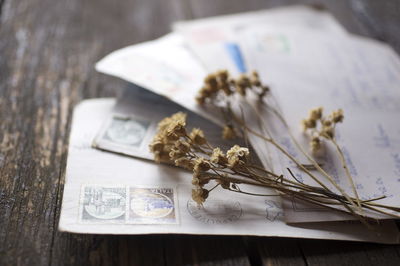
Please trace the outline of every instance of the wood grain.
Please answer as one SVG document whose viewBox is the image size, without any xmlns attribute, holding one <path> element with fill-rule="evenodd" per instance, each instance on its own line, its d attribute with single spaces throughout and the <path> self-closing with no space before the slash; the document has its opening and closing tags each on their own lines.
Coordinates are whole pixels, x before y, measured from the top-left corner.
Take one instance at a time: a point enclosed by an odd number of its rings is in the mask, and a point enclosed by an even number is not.
<svg viewBox="0 0 400 266">
<path fill-rule="evenodd" d="M 278 0 L 263 1 L 259 0 L 205 0 L 201 1 L 193 0 L 58 0 L 0 0 L 0 265 L 218 265 L 318 265 L 323 264 L 346 265 L 400 264 L 400 250 L 398 246 L 391 246 L 323 241 L 241 237 L 169 236 L 164 235 L 144 236 L 115 236 L 83 235 L 60 233 L 57 229 L 62 193 L 72 108 L 75 104 L 85 98 L 115 96 L 126 84 L 119 80 L 96 73 L 93 68 L 94 63 L 109 52 L 127 45 L 155 38 L 168 32 L 172 21 L 279 6 L 283 4 L 291 4 L 298 1 Z M 400 47 L 399 24 L 399 1 L 320 1 L 352 32 L 386 41 L 399 51 Z M 309 3 L 316 1 L 299 1 Z"/>
</svg>

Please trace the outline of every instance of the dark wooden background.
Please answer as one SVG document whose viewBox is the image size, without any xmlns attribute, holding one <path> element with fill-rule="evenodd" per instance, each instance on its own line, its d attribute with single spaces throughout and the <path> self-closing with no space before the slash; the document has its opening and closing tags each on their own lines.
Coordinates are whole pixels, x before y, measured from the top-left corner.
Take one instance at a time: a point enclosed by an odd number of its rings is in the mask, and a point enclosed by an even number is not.
<svg viewBox="0 0 400 266">
<path fill-rule="evenodd" d="M 57 229 L 62 196 L 71 114 L 74 105 L 84 98 L 115 96 L 125 84 L 119 80 L 96 73 L 93 67 L 95 62 L 113 50 L 132 44 L 156 38 L 170 31 L 170 24 L 174 21 L 271 7 L 299 2 L 308 3 L 317 1 L 252 0 L 27 0 L 0 0 L 0 265 L 107 265 L 114 264 L 137 265 L 180 265 L 184 264 L 207 265 L 400 265 L 400 247 L 396 246 L 325 241 L 247 237 L 224 237 L 159 235 L 147 236 L 109 236 L 60 233 Z M 388 42 L 400 53 L 400 1 L 356 0 L 342 1 L 327 0 L 319 2 L 332 12 L 349 31 Z"/>
</svg>

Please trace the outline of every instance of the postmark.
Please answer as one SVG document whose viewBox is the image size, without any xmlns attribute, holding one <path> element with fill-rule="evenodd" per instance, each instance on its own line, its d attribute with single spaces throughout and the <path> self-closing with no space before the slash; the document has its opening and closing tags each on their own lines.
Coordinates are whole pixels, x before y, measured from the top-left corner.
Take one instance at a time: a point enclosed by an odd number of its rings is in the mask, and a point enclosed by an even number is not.
<svg viewBox="0 0 400 266">
<path fill-rule="evenodd" d="M 111 119 L 107 125 L 104 131 L 102 138 L 107 141 L 111 142 L 115 144 L 132 147 L 139 148 L 143 142 L 146 136 L 146 134 L 150 125 L 150 122 L 142 120 L 137 119 L 133 117 L 124 116 L 118 115 L 113 115 Z"/>
<path fill-rule="evenodd" d="M 157 187 L 145 188 L 129 187 L 129 214 L 128 223 L 141 224 L 174 224 L 178 223 L 177 214 L 177 202 L 175 189 L 172 187 L 164 187 L 166 188 Z"/>
<path fill-rule="evenodd" d="M 106 223 L 125 222 L 126 216 L 126 206 L 127 202 L 126 191 L 126 186 L 112 186 L 90 185 L 84 185 L 81 192 L 80 209 L 80 221 L 84 223 Z"/>
<path fill-rule="evenodd" d="M 279 202 L 272 200 L 265 200 L 266 208 L 265 207 L 266 215 L 266 219 L 271 222 L 273 222 L 277 220 L 282 220 L 284 216 L 283 208 Z"/>
<path fill-rule="evenodd" d="M 242 215 L 242 208 L 240 202 L 236 201 L 228 200 L 213 200 L 209 199 L 202 206 L 198 206 L 197 203 L 190 199 L 187 203 L 187 209 L 190 215 L 197 220 L 203 223 L 210 224 L 224 224 L 231 223 L 240 219 Z"/>
</svg>

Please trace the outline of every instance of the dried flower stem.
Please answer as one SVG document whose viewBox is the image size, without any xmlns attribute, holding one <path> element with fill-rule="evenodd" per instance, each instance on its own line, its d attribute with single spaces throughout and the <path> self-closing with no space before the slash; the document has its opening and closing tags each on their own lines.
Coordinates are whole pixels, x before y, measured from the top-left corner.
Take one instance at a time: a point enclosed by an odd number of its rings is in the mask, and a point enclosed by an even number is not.
<svg viewBox="0 0 400 266">
<path fill-rule="evenodd" d="M 340 156 L 343 166 L 346 170 L 346 173 L 349 179 L 352 186 L 353 192 L 356 196 L 357 206 L 355 205 L 353 201 L 350 201 L 350 196 L 338 185 L 332 177 L 308 154 L 296 139 L 293 134 L 288 124 L 284 118 L 276 109 L 272 107 L 273 111 L 285 126 L 286 127 L 291 138 L 294 143 L 301 153 L 312 163 L 314 167 L 332 183 L 339 192 L 344 196 L 351 202 L 354 207 L 358 207 L 359 210 L 362 211 L 358 194 L 355 188 L 354 182 L 348 170 L 347 164 L 345 160 L 342 152 L 340 148 L 332 137 L 331 139 L 337 147 L 337 151 L 339 152 Z"/>
<path fill-rule="evenodd" d="M 361 206 L 361 202 L 357 191 L 352 177 L 351 175 L 348 167 L 342 150 L 334 138 L 331 138 L 331 141 L 334 145 L 339 155 L 339 157 L 343 166 L 343 167 L 345 170 L 346 176 L 347 176 L 352 188 L 353 192 L 356 197 L 358 206 L 360 207 L 360 211 L 362 211 Z"/>
<path fill-rule="evenodd" d="M 214 75 L 210 75 L 205 79 L 205 84 L 197 98 L 200 104 L 208 103 L 213 104 L 218 101 L 228 125 L 224 130 L 224 136 L 228 137 L 235 135 L 234 124 L 238 125 L 247 142 L 247 135 L 252 134 L 271 144 L 294 163 L 300 169 L 316 182 L 319 186 L 311 186 L 299 181 L 288 168 L 288 172 L 294 179 L 289 179 L 283 175 L 251 163 L 249 149 L 235 145 L 226 152 L 209 144 L 203 132 L 199 129 L 193 129 L 189 135 L 186 129 L 186 114 L 178 113 L 161 121 L 158 127 L 158 132 L 150 146 L 151 151 L 155 154 L 156 162 L 168 162 L 192 171 L 193 175 L 192 183 L 194 187 L 192 191 L 192 199 L 200 205 L 206 200 L 210 192 L 219 186 L 230 191 L 253 196 L 275 196 L 279 195 L 291 197 L 323 207 L 335 210 L 352 215 L 368 226 L 367 219 L 363 211 L 367 209 L 379 213 L 399 218 L 400 208 L 374 203 L 383 197 L 362 201 L 359 198 L 342 150 L 334 138 L 334 125 L 344 120 L 342 110 L 334 111 L 328 120 L 322 117 L 322 108 L 314 109 L 310 112 L 310 117 L 302 122 L 312 137 L 312 146 L 314 150 L 320 147 L 320 138 L 324 138 L 333 143 L 344 167 L 356 198 L 350 197 L 335 181 L 304 149 L 296 140 L 283 116 L 274 107 L 270 109 L 284 124 L 296 146 L 319 172 L 329 180 L 341 194 L 337 194 L 331 190 L 303 164 L 291 155 L 284 147 L 274 140 L 267 127 L 264 125 L 258 110 L 254 109 L 261 129 L 266 132 L 266 136 L 249 127 L 245 120 L 241 106 L 242 118 L 238 117 L 232 110 L 230 97 L 237 93 L 243 96 L 249 91 L 257 95 L 260 100 L 269 92 L 269 88 L 261 83 L 256 72 L 250 77 L 243 75 L 237 80 L 230 79 L 229 74 L 224 70 Z M 240 188 L 240 184 L 262 187 L 276 190 L 278 194 L 263 194 L 244 191 Z M 216 182 L 210 190 L 205 187 L 210 182 Z M 316 127 L 319 122 L 322 126 L 320 131 Z"/>
</svg>

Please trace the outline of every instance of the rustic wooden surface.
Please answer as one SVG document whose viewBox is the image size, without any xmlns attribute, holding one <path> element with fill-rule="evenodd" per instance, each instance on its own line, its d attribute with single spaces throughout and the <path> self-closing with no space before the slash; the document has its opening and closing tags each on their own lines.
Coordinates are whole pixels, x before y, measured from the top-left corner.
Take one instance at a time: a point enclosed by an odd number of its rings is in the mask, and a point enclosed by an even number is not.
<svg viewBox="0 0 400 266">
<path fill-rule="evenodd" d="M 124 83 L 116 79 L 96 73 L 93 68 L 94 63 L 108 53 L 124 46 L 158 37 L 168 32 L 170 23 L 179 20 L 265 8 L 294 3 L 298 1 L 272 0 L 267 1 L 253 0 L 84 0 L 0 0 L 0 244 L 0 265 L 108 265 L 112 264 L 135 265 L 359 265 L 400 265 L 400 246 L 308 240 L 246 237 L 172 236 L 159 235 L 149 236 L 104 236 L 61 233 L 57 231 L 62 193 L 72 108 L 80 100 L 93 97 L 115 96 Z M 368 0 L 334 1 L 325 0 L 320 2 L 337 17 L 349 31 L 388 42 L 400 53 L 400 4 L 399 0 L 387 1 Z M 306 3 L 317 1 L 300 1 Z"/>
</svg>

